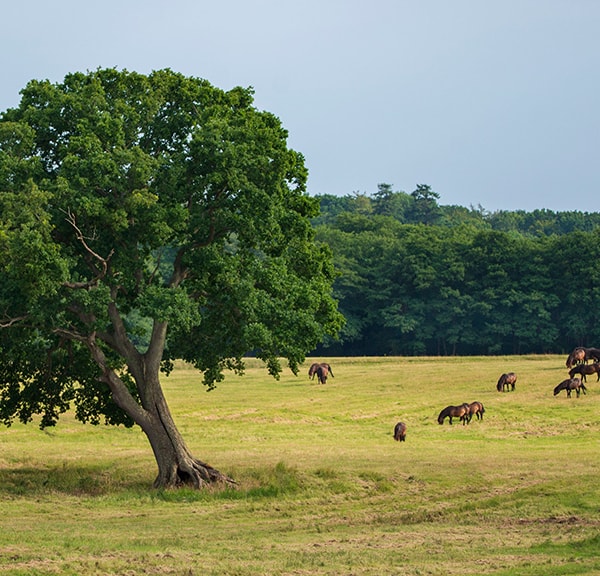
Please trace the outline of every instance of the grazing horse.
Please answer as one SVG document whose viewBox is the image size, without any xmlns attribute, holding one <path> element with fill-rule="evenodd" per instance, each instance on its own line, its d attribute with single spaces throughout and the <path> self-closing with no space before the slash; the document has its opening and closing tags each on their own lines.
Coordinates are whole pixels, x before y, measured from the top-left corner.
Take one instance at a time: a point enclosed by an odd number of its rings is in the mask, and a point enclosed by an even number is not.
<svg viewBox="0 0 600 576">
<path fill-rule="evenodd" d="M 318 373 L 318 367 L 322 367 L 326 368 L 327 372 L 331 374 L 332 377 L 334 377 L 332 370 L 330 365 L 326 363 L 313 363 L 310 367 L 308 372 L 309 378 L 310 378 L 314 380 L 314 376 L 319 374 Z"/>
<path fill-rule="evenodd" d="M 504 391 L 504 387 L 505 389 L 514 391 L 516 386 L 517 378 L 516 373 L 512 372 L 502 374 L 498 381 L 497 386 L 497 391 Z"/>
<path fill-rule="evenodd" d="M 600 363 L 596 362 L 589 365 L 584 364 L 580 364 L 569 370 L 569 375 L 572 380 L 578 373 L 582 377 L 582 381 L 586 383 L 586 375 L 597 374 L 597 381 L 600 381 Z"/>
<path fill-rule="evenodd" d="M 571 378 L 563 381 L 558 385 L 554 389 L 554 396 L 558 395 L 562 390 L 566 390 L 567 396 L 570 399 L 572 390 L 576 390 L 577 397 L 579 397 L 582 390 L 585 395 L 587 389 L 579 378 Z"/>
<path fill-rule="evenodd" d="M 455 417 L 459 418 L 460 421 L 462 421 L 463 425 L 468 424 L 469 406 L 466 402 L 462 404 L 457 406 L 450 405 L 443 409 L 440 413 L 438 417 L 438 422 L 441 426 L 447 416 L 449 419 L 449 424 L 452 424 L 452 419 Z"/>
<path fill-rule="evenodd" d="M 482 420 L 485 412 L 485 408 L 481 402 L 476 401 L 469 404 L 468 405 L 469 410 L 468 415 L 468 422 L 470 422 L 474 414 L 477 420 Z"/>
<path fill-rule="evenodd" d="M 329 365 L 327 364 L 321 364 L 317 367 L 316 372 L 317 378 L 319 383 L 322 384 L 326 384 L 329 372 L 330 372 Z"/>
<path fill-rule="evenodd" d="M 586 361 L 590 359 L 595 361 L 596 362 L 600 362 L 600 349 L 592 347 L 588 348 L 585 348 L 586 357 Z"/>
<path fill-rule="evenodd" d="M 586 353 L 586 349 L 582 347 L 577 347 L 570 353 L 567 359 L 566 364 L 567 368 L 571 369 L 575 365 L 585 363 L 587 354 Z"/>
<path fill-rule="evenodd" d="M 405 441 L 406 435 L 407 425 L 403 422 L 398 422 L 395 427 L 394 430 L 394 440 L 399 441 Z"/>
</svg>

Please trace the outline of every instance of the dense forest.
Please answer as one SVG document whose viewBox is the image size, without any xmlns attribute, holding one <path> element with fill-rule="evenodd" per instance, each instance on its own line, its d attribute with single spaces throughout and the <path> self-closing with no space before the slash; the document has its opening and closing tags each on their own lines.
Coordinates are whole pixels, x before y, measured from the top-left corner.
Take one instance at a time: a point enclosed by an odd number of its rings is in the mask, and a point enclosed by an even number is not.
<svg viewBox="0 0 600 576">
<path fill-rule="evenodd" d="M 330 195 L 320 195 L 321 213 L 314 221 L 317 237 L 331 248 L 339 275 L 335 284 L 335 294 L 346 322 L 338 341 L 326 341 L 316 352 L 331 355 L 442 355 L 564 353 L 577 345 L 599 345 L 600 338 L 600 213 L 579 211 L 555 212 L 549 210 L 488 212 L 482 208 L 440 205 L 438 194 L 427 185 L 418 185 L 413 193 L 395 192 L 389 184 L 380 184 L 375 194 L 355 193 L 341 197 Z"/>
</svg>

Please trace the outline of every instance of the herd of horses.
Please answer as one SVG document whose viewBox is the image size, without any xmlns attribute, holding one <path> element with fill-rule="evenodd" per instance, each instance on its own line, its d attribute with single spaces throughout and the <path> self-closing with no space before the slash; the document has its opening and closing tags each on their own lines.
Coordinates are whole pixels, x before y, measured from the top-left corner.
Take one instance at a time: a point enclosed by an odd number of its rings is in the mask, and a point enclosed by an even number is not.
<svg viewBox="0 0 600 576">
<path fill-rule="evenodd" d="M 600 381 L 600 349 L 593 347 L 577 347 L 567 356 L 566 366 L 569 370 L 569 378 L 564 380 L 554 388 L 554 396 L 558 395 L 564 389 L 569 399 L 573 390 L 579 398 L 581 392 L 587 394 L 587 389 L 584 383 L 587 379 L 588 375 L 597 374 L 597 382 Z M 588 364 L 591 359 L 593 362 Z"/>
<path fill-rule="evenodd" d="M 458 418 L 463 425 L 469 424 L 474 415 L 479 420 L 483 419 L 485 408 L 481 402 L 476 401 L 471 403 L 463 403 L 459 405 L 449 405 L 440 412 L 438 418 L 438 422 L 441 426 L 447 417 L 450 425 L 454 418 Z M 497 390 L 501 392 L 505 391 L 514 391 L 516 387 L 517 377 L 514 372 L 509 372 L 501 374 L 496 386 Z"/>
<path fill-rule="evenodd" d="M 593 348 L 577 347 L 568 356 L 566 365 L 569 370 L 569 378 L 564 380 L 553 389 L 554 397 L 565 389 L 568 399 L 574 390 L 578 398 L 581 393 L 587 394 L 587 389 L 584 383 L 588 375 L 597 374 L 597 381 L 600 381 L 600 348 Z M 478 401 L 446 406 L 438 415 L 438 424 L 442 425 L 446 419 L 452 424 L 453 418 L 457 418 L 464 425 L 469 424 L 474 416 L 479 420 L 483 420 L 485 409 L 482 403 Z M 312 380 L 316 375 L 320 384 L 325 384 L 329 375 L 334 376 L 330 365 L 326 363 L 313 363 L 309 369 L 308 375 Z M 509 391 L 516 391 L 517 375 L 513 372 L 502 373 L 495 388 L 500 392 Z M 394 440 L 401 442 L 406 440 L 407 426 L 405 422 L 399 422 L 395 425 L 393 434 Z M 593 364 L 588 364 L 588 360 L 593 360 Z"/>
<path fill-rule="evenodd" d="M 554 397 L 564 389 L 569 399 L 574 390 L 578 398 L 581 393 L 587 394 L 587 389 L 584 383 L 588 375 L 597 374 L 597 381 L 600 381 L 600 349 L 594 348 L 577 347 L 568 356 L 566 365 L 569 370 L 569 378 L 564 380 L 553 389 Z M 457 406 L 448 406 L 441 411 L 438 417 L 438 423 L 443 424 L 445 418 L 449 418 L 449 423 L 452 424 L 452 418 L 458 418 L 464 425 L 469 423 L 473 415 L 473 405 L 479 404 L 482 408 L 479 417 L 483 418 L 483 405 L 478 402 L 469 404 L 465 403 Z M 502 392 L 516 390 L 517 376 L 513 371 L 501 375 L 496 385 L 497 391 Z M 593 360 L 593 364 L 588 364 L 588 360 Z"/>
</svg>

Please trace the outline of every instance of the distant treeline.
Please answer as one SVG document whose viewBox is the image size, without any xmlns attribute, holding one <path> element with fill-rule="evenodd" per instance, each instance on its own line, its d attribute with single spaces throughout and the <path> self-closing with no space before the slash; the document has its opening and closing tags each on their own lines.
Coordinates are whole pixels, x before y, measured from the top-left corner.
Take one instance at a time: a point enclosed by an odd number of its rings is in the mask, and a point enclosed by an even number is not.
<svg viewBox="0 0 600 576">
<path fill-rule="evenodd" d="M 338 342 L 327 342 L 318 352 L 331 355 L 447 355 L 548 353 L 563 353 L 578 345 L 600 345 L 600 214 L 577 211 L 555 212 L 549 210 L 488 212 L 481 208 L 438 205 L 439 195 L 426 185 L 418 185 L 413 193 L 394 192 L 388 184 L 380 184 L 375 195 L 355 193 L 344 197 L 320 195 L 321 214 L 314 222 L 318 239 L 331 247 L 339 274 L 334 289 L 347 322 Z"/>
</svg>

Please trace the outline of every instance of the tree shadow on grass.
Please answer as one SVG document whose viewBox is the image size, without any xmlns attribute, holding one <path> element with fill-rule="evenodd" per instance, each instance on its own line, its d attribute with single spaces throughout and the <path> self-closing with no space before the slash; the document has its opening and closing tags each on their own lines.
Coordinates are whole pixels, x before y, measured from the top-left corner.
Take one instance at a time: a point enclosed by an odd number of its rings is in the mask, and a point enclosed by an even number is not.
<svg viewBox="0 0 600 576">
<path fill-rule="evenodd" d="M 65 463 L 61 465 L 44 467 L 30 467 L 6 468 L 0 469 L 0 498 L 7 497 L 40 495 L 50 493 L 59 493 L 76 496 L 100 496 L 117 491 L 128 490 L 148 490 L 152 483 L 145 483 L 137 477 L 128 477 L 122 474 L 116 474 L 108 468 L 104 467 L 78 466 Z"/>
</svg>

